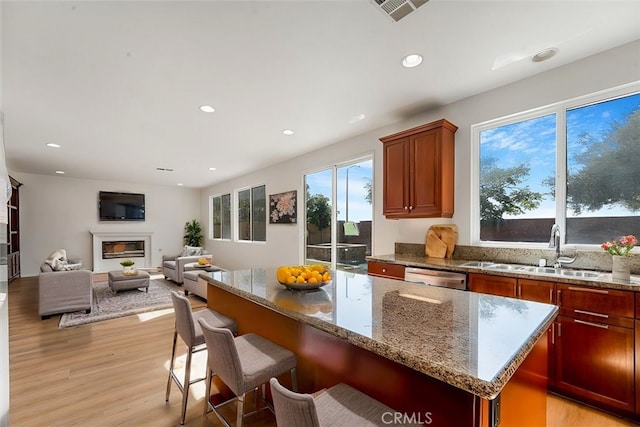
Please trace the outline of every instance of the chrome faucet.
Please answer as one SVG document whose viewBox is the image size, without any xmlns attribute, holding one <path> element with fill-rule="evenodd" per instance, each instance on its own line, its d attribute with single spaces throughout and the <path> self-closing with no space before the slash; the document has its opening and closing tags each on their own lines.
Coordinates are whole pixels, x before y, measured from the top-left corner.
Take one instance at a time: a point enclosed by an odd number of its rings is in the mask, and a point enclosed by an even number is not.
<svg viewBox="0 0 640 427">
<path fill-rule="evenodd" d="M 562 257 L 560 254 L 560 227 L 558 224 L 554 224 L 551 229 L 551 235 L 549 244 L 549 248 L 555 248 L 556 256 L 556 260 L 554 264 L 554 268 L 562 268 L 562 264 L 569 264 L 574 262 L 576 258 Z"/>
</svg>

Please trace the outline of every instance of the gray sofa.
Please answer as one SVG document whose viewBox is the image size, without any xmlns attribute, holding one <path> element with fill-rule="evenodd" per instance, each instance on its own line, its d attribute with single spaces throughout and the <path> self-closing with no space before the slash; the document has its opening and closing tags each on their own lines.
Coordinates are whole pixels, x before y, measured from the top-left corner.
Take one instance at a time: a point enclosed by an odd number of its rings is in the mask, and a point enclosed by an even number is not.
<svg viewBox="0 0 640 427">
<path fill-rule="evenodd" d="M 181 285 L 185 279 L 183 277 L 185 265 L 189 263 L 197 262 L 199 258 L 206 258 L 211 264 L 212 260 L 212 255 L 197 255 L 193 256 L 162 256 L 162 264 L 163 274 L 167 280 L 169 279 Z"/>
<path fill-rule="evenodd" d="M 214 271 L 225 271 L 221 268 L 216 266 L 210 266 L 207 270 L 197 269 L 189 271 L 185 271 L 183 274 L 183 282 L 184 292 L 185 296 L 191 293 L 196 295 L 205 300 L 207 300 L 207 290 L 208 286 L 206 281 L 198 277 L 202 273 L 206 273 Z"/>
<path fill-rule="evenodd" d="M 93 287 L 92 272 L 87 270 L 53 271 L 50 265 L 44 262 L 41 266 L 41 272 L 39 276 L 39 314 L 43 320 L 54 314 L 78 311 L 83 311 L 90 312 L 92 308 L 93 294 Z"/>
</svg>

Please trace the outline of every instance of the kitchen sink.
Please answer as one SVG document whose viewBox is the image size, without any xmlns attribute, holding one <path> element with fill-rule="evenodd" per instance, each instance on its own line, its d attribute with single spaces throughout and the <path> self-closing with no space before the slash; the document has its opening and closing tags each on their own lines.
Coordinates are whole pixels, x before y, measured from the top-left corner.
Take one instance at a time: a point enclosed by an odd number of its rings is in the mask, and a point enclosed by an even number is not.
<svg viewBox="0 0 640 427">
<path fill-rule="evenodd" d="M 465 267 L 486 268 L 487 268 L 496 264 L 492 262 L 478 261 L 472 261 L 465 263 L 460 265 L 460 266 Z"/>
<path fill-rule="evenodd" d="M 514 271 L 519 271 L 523 270 L 526 266 L 511 264 L 494 264 L 492 265 L 487 267 L 487 269 L 493 270 Z"/>
<path fill-rule="evenodd" d="M 562 270 L 550 267 L 526 267 L 522 270 L 529 272 L 543 274 L 559 274 Z"/>
<path fill-rule="evenodd" d="M 595 272 L 587 271 L 566 270 L 562 270 L 561 269 L 560 274 L 564 276 L 576 277 L 591 278 L 596 278 L 600 276 L 600 274 Z"/>
</svg>

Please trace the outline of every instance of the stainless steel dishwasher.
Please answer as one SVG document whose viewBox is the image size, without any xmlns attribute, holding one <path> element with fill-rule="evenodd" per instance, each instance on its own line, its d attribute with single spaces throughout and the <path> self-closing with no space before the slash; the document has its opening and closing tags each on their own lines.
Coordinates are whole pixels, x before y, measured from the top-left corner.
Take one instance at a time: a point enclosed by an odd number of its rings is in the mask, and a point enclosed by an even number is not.
<svg viewBox="0 0 640 427">
<path fill-rule="evenodd" d="M 420 283 L 428 285 L 451 288 L 461 290 L 467 290 L 466 283 L 466 274 L 444 271 L 420 268 L 411 268 L 407 267 L 405 270 L 405 275 L 404 280 L 409 282 Z"/>
</svg>

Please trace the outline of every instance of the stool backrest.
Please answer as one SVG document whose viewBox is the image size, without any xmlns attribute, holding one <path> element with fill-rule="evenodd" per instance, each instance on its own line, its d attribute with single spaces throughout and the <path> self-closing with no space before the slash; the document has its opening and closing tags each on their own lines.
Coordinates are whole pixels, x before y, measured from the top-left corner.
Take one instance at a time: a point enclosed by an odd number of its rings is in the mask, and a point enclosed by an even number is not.
<svg viewBox="0 0 640 427">
<path fill-rule="evenodd" d="M 246 392 L 244 388 L 244 380 L 241 363 L 235 343 L 233 335 L 229 329 L 213 327 L 203 319 L 198 320 L 203 332 L 208 354 L 208 366 L 236 395 L 240 395 Z"/>
<path fill-rule="evenodd" d="M 179 336 L 189 346 L 193 346 L 195 339 L 195 326 L 193 318 L 191 306 L 188 299 L 174 291 L 171 291 L 171 297 L 174 308 L 175 316 L 175 326 Z"/>
<path fill-rule="evenodd" d="M 270 382 L 276 419 L 276 423 L 278 427 L 320 427 L 315 402 L 312 396 L 308 394 L 295 393 L 280 385 L 276 378 L 271 378 Z"/>
</svg>

